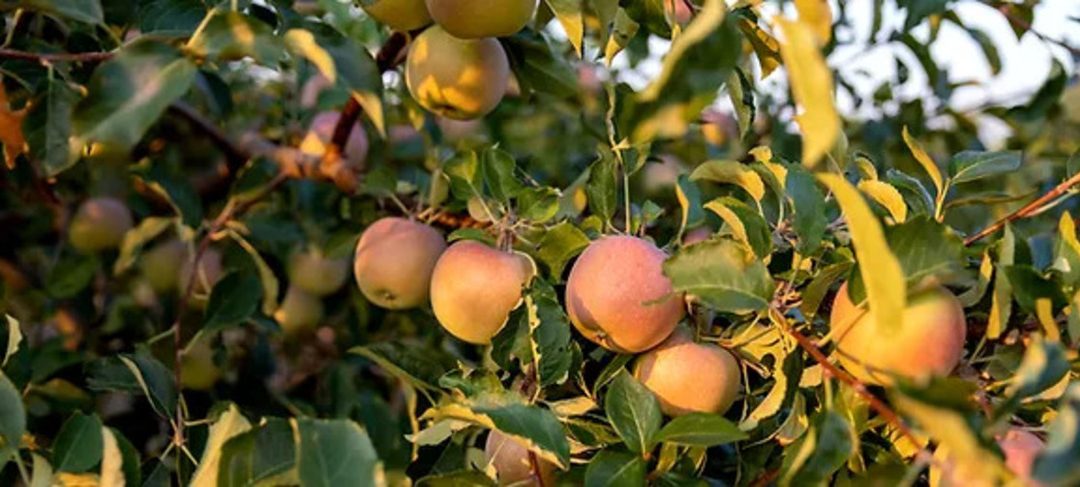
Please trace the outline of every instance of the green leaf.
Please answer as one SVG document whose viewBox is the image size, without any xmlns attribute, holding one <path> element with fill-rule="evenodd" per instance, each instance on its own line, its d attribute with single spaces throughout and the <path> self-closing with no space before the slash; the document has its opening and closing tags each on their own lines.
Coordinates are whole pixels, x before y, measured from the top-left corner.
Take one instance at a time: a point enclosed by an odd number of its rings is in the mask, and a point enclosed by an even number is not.
<svg viewBox="0 0 1080 487">
<path fill-rule="evenodd" d="M 100 0 L 22 0 L 19 6 L 52 14 L 75 21 L 91 24 L 102 24 L 105 20 Z"/>
<path fill-rule="evenodd" d="M 748 166 L 732 160 L 710 160 L 696 167 L 689 177 L 691 181 L 705 180 L 723 184 L 732 184 L 740 187 L 756 201 L 760 202 L 765 194 L 765 185 L 760 175 Z"/>
<path fill-rule="evenodd" d="M 144 33 L 165 32 L 170 32 L 188 35 L 195 30 L 207 13 L 207 8 L 202 0 L 138 0 L 135 17 L 139 23 L 139 30 Z"/>
<path fill-rule="evenodd" d="M 978 28 L 966 27 L 965 30 L 980 47 L 984 55 L 991 70 L 992 75 L 997 76 L 1000 72 L 1002 68 L 1002 60 L 998 49 L 991 36 L 983 30 Z"/>
<path fill-rule="evenodd" d="M 613 153 L 607 147 L 601 147 L 597 159 L 589 168 L 589 179 L 586 187 L 586 191 L 590 212 L 608 223 L 615 213 L 617 206 L 618 183 L 616 182 L 617 168 L 617 162 Z"/>
<path fill-rule="evenodd" d="M 568 468 L 570 464 L 570 450 L 565 433 L 558 419 L 549 410 L 523 404 L 489 404 L 477 403 L 472 408 L 475 412 L 488 418 L 494 428 L 517 439 L 544 459 L 556 464 L 561 468 Z"/>
<path fill-rule="evenodd" d="M 13 317 L 5 314 L 5 326 L 7 330 L 5 351 L 0 359 L 0 367 L 6 367 L 10 359 L 17 353 L 24 338 L 21 329 L 19 321 Z"/>
<path fill-rule="evenodd" d="M 234 404 L 230 403 L 227 409 L 216 418 L 210 426 L 206 443 L 196 469 L 191 478 L 190 485 L 194 487 L 213 487 L 218 485 L 219 469 L 222 460 L 223 446 L 229 440 L 250 430 L 252 426 L 249 422 Z"/>
<path fill-rule="evenodd" d="M 1014 296 L 1019 304 L 1027 310 L 1032 312 L 1036 311 L 1036 300 L 1045 298 L 1050 300 L 1054 309 L 1059 309 L 1064 306 L 1067 301 L 1063 293 L 1060 285 L 1043 275 L 1033 267 L 1029 265 L 1011 265 L 1002 269 L 1008 280 Z"/>
<path fill-rule="evenodd" d="M 0 372 L 0 464 L 6 464 L 7 460 L 20 448 L 22 437 L 26 427 L 26 414 L 24 408 L 22 395 L 6 375 Z"/>
<path fill-rule="evenodd" d="M 52 458 L 52 464 L 56 471 L 78 473 L 84 472 L 91 469 L 101 461 L 103 449 L 102 424 L 99 418 L 95 415 L 85 415 L 77 410 L 63 425 L 58 432 L 53 445 Z"/>
<path fill-rule="evenodd" d="M 614 378 L 608 388 L 604 400 L 604 410 L 610 422 L 629 449 L 637 453 L 645 454 L 651 451 L 662 422 L 662 415 L 659 402 L 652 392 L 623 369 Z"/>
<path fill-rule="evenodd" d="M 236 271 L 225 276 L 212 289 L 207 306 L 203 327 L 207 332 L 220 330 L 240 324 L 252 316 L 258 308 L 262 297 L 262 286 L 258 276 L 250 272 L 242 271 Z"/>
<path fill-rule="evenodd" d="M 902 7 L 906 9 L 907 13 L 904 24 L 904 31 L 910 30 L 923 21 L 926 17 L 943 13 L 947 6 L 950 0 L 902 0 L 897 3 Z"/>
<path fill-rule="evenodd" d="M 355 422 L 348 420 L 323 420 L 302 418 L 294 422 L 299 440 L 299 451 L 297 457 L 300 485 L 315 487 L 327 487 L 347 485 L 377 485 L 377 479 L 383 478 L 382 467 L 369 437 Z"/>
<path fill-rule="evenodd" d="M 133 355 L 121 355 L 120 359 L 135 379 L 139 387 L 150 402 L 154 410 L 163 418 L 170 419 L 174 417 L 177 403 L 177 386 L 174 375 L 165 365 L 145 352 L 141 351 Z"/>
<path fill-rule="evenodd" d="M 955 154 L 949 164 L 948 170 L 954 183 L 959 184 L 1015 171 L 1019 168 L 1022 162 L 1022 153 L 1017 151 L 982 152 L 969 151 L 965 151 Z"/>
<path fill-rule="evenodd" d="M 139 253 L 144 246 L 172 226 L 175 222 L 174 218 L 148 217 L 139 222 L 138 226 L 126 233 L 120 247 L 119 255 L 113 265 L 113 276 L 119 276 L 128 270 L 134 265 Z"/>
<path fill-rule="evenodd" d="M 855 434 L 852 426 L 842 414 L 829 410 L 825 410 L 815 416 L 810 429 L 801 439 L 786 449 L 792 453 L 785 455 L 780 481 L 780 485 L 827 485 L 832 474 L 839 470 L 856 451 Z"/>
<path fill-rule="evenodd" d="M 79 293 L 91 283 L 99 267 L 99 260 L 93 255 L 68 255 L 61 259 L 50 271 L 46 279 L 46 289 L 51 296 L 58 298 L 69 298 Z"/>
<path fill-rule="evenodd" d="M 819 248 L 828 223 L 825 211 L 826 206 L 824 196 L 815 182 L 813 176 L 800 165 L 789 165 L 785 185 L 787 195 L 790 199 L 794 215 L 792 221 L 792 226 L 799 238 L 797 247 L 800 253 L 807 254 L 813 253 Z"/>
<path fill-rule="evenodd" d="M 235 487 L 259 485 L 269 479 L 290 471 L 296 464 L 296 447 L 293 436 L 293 431 L 287 420 L 276 418 L 268 418 L 266 422 L 229 439 L 222 448 L 217 479 L 219 485 L 223 487 Z"/>
<path fill-rule="evenodd" d="M 934 277 L 940 282 L 946 281 L 961 270 L 963 246 L 962 240 L 951 228 L 924 215 L 910 220 L 902 224 L 887 227 L 885 232 L 888 245 L 900 264 L 908 286 L 917 285 L 927 278 Z"/>
<path fill-rule="evenodd" d="M 554 188 L 548 187 L 530 188 L 521 189 L 517 191 L 517 202 L 518 216 L 523 220 L 527 220 L 534 223 L 544 223 L 556 217 L 559 210 L 559 201 L 560 193 Z"/>
<path fill-rule="evenodd" d="M 273 29 L 264 22 L 236 11 L 218 8 L 211 11 L 195 34 L 187 43 L 187 48 L 193 53 L 216 61 L 233 61 L 251 57 L 257 62 L 265 66 L 275 66 L 285 52 L 280 38 L 274 35 Z"/>
<path fill-rule="evenodd" d="M 277 297 L 279 294 L 279 281 L 267 262 L 254 246 L 239 232 L 234 229 L 229 229 L 228 234 L 248 255 L 255 266 L 262 288 L 261 298 L 262 303 L 261 310 L 264 315 L 271 316 L 278 307 Z"/>
<path fill-rule="evenodd" d="M 722 197 L 705 204 L 705 208 L 717 214 L 726 224 L 729 231 L 736 240 L 748 246 L 757 257 L 764 259 L 770 255 L 772 248 L 772 234 L 768 224 L 758 211 L 740 201 L 730 197 Z"/>
<path fill-rule="evenodd" d="M 736 68 L 731 75 L 727 83 L 730 98 L 734 108 L 739 128 L 739 133 L 740 137 L 745 137 L 750 131 L 756 116 L 756 108 L 754 87 L 752 82 L 741 68 Z"/>
<path fill-rule="evenodd" d="M 586 470 L 584 483 L 585 487 L 644 487 L 646 483 L 647 464 L 640 456 L 627 452 L 612 450 L 602 450 L 590 461 Z"/>
<path fill-rule="evenodd" d="M 424 351 L 414 344 L 395 342 L 383 342 L 351 348 L 348 353 L 359 355 L 371 360 L 391 374 L 415 387 L 431 391 L 438 390 L 437 386 L 439 379 L 449 370 L 453 368 L 453 360 L 448 358 L 441 354 Z"/>
<path fill-rule="evenodd" d="M 308 22 L 303 26 L 314 38 L 315 44 L 322 51 L 319 55 L 323 62 L 314 62 L 321 69 L 326 69 L 325 57 L 333 60 L 334 72 L 322 71 L 323 76 L 334 80 L 337 86 L 345 88 L 358 101 L 373 124 L 380 134 L 386 134 L 384 110 L 382 103 L 383 85 L 381 73 L 375 61 L 367 50 L 355 40 L 342 34 L 326 24 Z M 310 60 L 316 61 L 311 56 L 312 50 L 301 52 Z"/>
<path fill-rule="evenodd" d="M 578 93 L 577 74 L 560 52 L 554 50 L 545 37 L 535 32 L 527 30 L 512 37 L 500 39 L 509 57 L 513 71 L 523 90 L 530 90 L 551 95 L 560 98 L 568 98 Z"/>
<path fill-rule="evenodd" d="M 1052 62 L 1050 73 L 1046 81 L 1026 105 L 1015 107 L 1009 110 L 1008 114 L 1013 116 L 1022 121 L 1033 121 L 1044 120 L 1049 110 L 1057 104 L 1065 88 L 1068 84 L 1069 76 L 1060 62 L 1055 58 Z"/>
<path fill-rule="evenodd" d="M 514 174 L 516 163 L 512 155 L 505 151 L 496 147 L 490 147 L 482 152 L 480 156 L 480 165 L 483 178 L 489 193 L 494 198 L 506 203 L 522 189 L 523 185 L 515 178 Z"/>
<path fill-rule="evenodd" d="M 170 205 L 181 218 L 183 225 L 193 229 L 198 228 L 202 222 L 203 214 L 202 204 L 198 194 L 187 177 L 168 172 L 164 164 L 151 164 L 149 160 L 132 168 L 132 172 L 143 179 L 147 186 L 166 199 Z"/>
<path fill-rule="evenodd" d="M 994 417 L 1000 418 L 1012 413 L 1019 404 L 1026 399 L 1040 394 L 1059 383 L 1070 372 L 1070 366 L 1065 350 L 1060 343 L 1052 342 L 1037 337 L 1027 348 L 1019 367 L 1011 379 L 1008 387 L 1005 392 L 1006 400 L 995 408 Z"/>
<path fill-rule="evenodd" d="M 53 177 L 73 166 L 79 160 L 79 148 L 71 144 L 71 120 L 75 104 L 79 101 L 80 95 L 65 82 L 51 76 L 47 81 L 43 94 L 44 99 L 33 105 L 23 124 L 23 128 L 31 154 L 35 159 L 42 162 L 46 176 Z"/>
<path fill-rule="evenodd" d="M 699 413 L 692 413 L 673 419 L 660 430 L 655 439 L 656 441 L 670 443 L 684 446 L 711 447 L 739 441 L 747 438 L 747 434 L 741 431 L 736 424 L 717 414 Z"/>
<path fill-rule="evenodd" d="M 1035 459 L 1032 469 L 1032 478 L 1041 485 L 1076 485 L 1080 480 L 1080 462 L 1075 461 L 1080 455 L 1080 384 L 1073 383 L 1069 388 L 1059 404 L 1056 417 L 1047 424 L 1049 433 L 1046 447 Z"/>
<path fill-rule="evenodd" d="M 664 274 L 671 280 L 675 291 L 696 295 L 719 312 L 744 313 L 767 308 L 774 289 L 773 281 L 764 264 L 745 247 L 733 241 L 722 239 L 715 239 L 681 249 L 664 263 Z"/>
<path fill-rule="evenodd" d="M 553 286 L 540 279 L 534 279 L 530 288 L 525 297 L 525 316 L 529 332 L 532 359 L 534 363 L 538 382 L 541 387 L 562 383 L 569 377 L 572 355 L 570 349 L 571 336 L 569 320 L 558 299 Z"/>
<path fill-rule="evenodd" d="M 105 143 L 126 150 L 132 148 L 165 111 L 168 105 L 187 92 L 193 81 L 197 70 L 196 66 L 177 49 L 168 44 L 144 39 L 125 46 L 115 58 L 100 65 L 94 72 L 88 85 L 88 96 L 76 105 L 73 120 L 74 135 L 80 144 Z"/>
</svg>

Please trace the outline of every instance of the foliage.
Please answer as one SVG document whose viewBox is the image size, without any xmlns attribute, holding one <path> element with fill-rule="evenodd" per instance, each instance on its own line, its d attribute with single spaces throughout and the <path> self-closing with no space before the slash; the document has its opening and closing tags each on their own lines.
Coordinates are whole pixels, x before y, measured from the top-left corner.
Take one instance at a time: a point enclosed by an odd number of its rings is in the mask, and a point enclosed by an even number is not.
<svg viewBox="0 0 1080 487">
<path fill-rule="evenodd" d="M 413 33 L 392 33 L 364 12 L 375 1 L 19 0 L 0 2 L 5 35 L 0 52 L 0 137 L 6 164 L 0 175 L 0 459 L 0 485 L 487 485 L 498 479 L 483 452 L 485 435 L 496 429 L 526 448 L 537 483 L 541 464 L 554 465 L 559 485 L 913 484 L 950 461 L 998 483 L 1029 475 L 1043 485 L 1075 485 L 1079 478 L 1080 250 L 1071 197 L 1080 172 L 1080 86 L 1069 72 L 1078 50 L 1031 29 L 1038 1 L 875 1 L 868 49 L 884 47 L 896 73 L 876 87 L 826 61 L 853 43 L 854 6 L 843 2 L 680 0 L 544 0 L 524 31 L 498 40 L 514 72 L 511 88 L 494 112 L 471 122 L 438 118 L 414 100 L 400 73 Z M 661 270 L 689 311 L 683 325 L 698 343 L 719 345 L 738 357 L 740 391 L 732 409 L 667 417 L 657 395 L 637 379 L 633 356 L 603 349 L 574 330 L 562 295 L 574 261 L 590 242 L 612 233 L 647 237 L 668 254 Z M 362 295 L 346 266 L 365 227 L 384 216 L 407 216 L 440 229 L 450 240 L 479 240 L 527 255 L 538 271 L 489 346 L 460 342 L 441 328 L 430 309 L 382 310 Z M 903 335 L 910 298 L 929 286 L 946 285 L 964 307 L 967 322 L 962 360 L 949 377 L 893 377 L 874 385 L 841 369 L 828 318 L 842 281 L 853 303 L 866 303 L 882 343 Z M 994 39 L 963 19 L 960 6 L 975 6 L 1007 21 L 1016 35 L 1073 55 L 1071 64 L 1057 61 L 1030 98 L 960 110 L 953 102 L 969 82 L 953 80 L 935 55 L 948 27 L 969 34 L 995 75 L 1004 68 Z M 66 232 L 80 203 L 100 195 L 120 199 L 136 218 L 116 248 L 91 255 L 76 251 Z M 349 281 L 328 294 L 286 300 L 302 284 L 291 264 L 296 253 L 310 251 L 333 262 L 315 280 Z M 1027 474 L 1007 469 L 998 439 L 1011 427 L 1029 430 L 1046 442 Z M 334 130 L 307 130 L 322 111 L 342 114 Z M 991 141 L 979 127 L 1006 126 L 1007 134 Z M 708 372 L 686 368 L 693 381 L 710 380 Z M 362 143 L 345 143 L 354 123 Z"/>
</svg>

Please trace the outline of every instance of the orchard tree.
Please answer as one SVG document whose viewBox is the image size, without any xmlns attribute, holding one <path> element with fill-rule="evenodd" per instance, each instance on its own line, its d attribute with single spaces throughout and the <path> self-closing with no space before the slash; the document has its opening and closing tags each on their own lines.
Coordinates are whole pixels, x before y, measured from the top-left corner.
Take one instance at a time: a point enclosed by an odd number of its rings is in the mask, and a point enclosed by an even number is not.
<svg viewBox="0 0 1080 487">
<path fill-rule="evenodd" d="M 1080 170 L 1080 87 L 1070 77 L 1080 54 L 1067 40 L 1034 28 L 1038 15 L 1061 15 L 1033 0 L 851 2 L 748 0 L 1 0 L 0 135 L 6 165 L 0 173 L 0 485 L 608 486 L 763 485 L 1077 485 L 1080 481 L 1080 245 L 1071 200 Z M 950 74 L 947 56 L 974 58 L 995 75 L 1006 68 L 1000 45 L 1022 40 L 1053 58 L 1033 93 L 963 108 L 958 99 L 978 86 Z M 1009 28 L 1010 39 L 990 35 L 971 13 Z M 877 59 L 875 73 L 852 69 L 852 53 Z"/>
</svg>

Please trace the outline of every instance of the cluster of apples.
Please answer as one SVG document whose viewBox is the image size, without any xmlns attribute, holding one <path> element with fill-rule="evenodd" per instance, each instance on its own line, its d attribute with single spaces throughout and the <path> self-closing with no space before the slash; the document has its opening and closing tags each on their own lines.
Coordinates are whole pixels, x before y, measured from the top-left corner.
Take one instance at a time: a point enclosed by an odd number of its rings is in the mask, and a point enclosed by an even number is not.
<svg viewBox="0 0 1080 487">
<path fill-rule="evenodd" d="M 496 107 L 510 86 L 511 74 L 508 56 L 497 38 L 515 34 L 527 24 L 536 11 L 538 0 L 376 0 L 371 2 L 361 2 L 361 6 L 370 16 L 395 30 L 406 32 L 428 27 L 414 39 L 408 53 L 405 70 L 406 85 L 417 102 L 427 110 L 449 119 L 466 120 L 482 117 Z"/>
</svg>

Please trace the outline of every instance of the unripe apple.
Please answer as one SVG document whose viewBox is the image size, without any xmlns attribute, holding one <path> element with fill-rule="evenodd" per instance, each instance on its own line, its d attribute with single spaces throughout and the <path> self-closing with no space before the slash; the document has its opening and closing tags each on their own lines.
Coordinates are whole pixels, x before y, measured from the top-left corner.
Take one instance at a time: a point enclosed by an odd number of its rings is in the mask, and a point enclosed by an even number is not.
<svg viewBox="0 0 1080 487">
<path fill-rule="evenodd" d="M 323 112 L 316 115 L 312 120 L 310 128 L 300 145 L 300 150 L 308 155 L 321 157 L 326 152 L 327 146 L 332 139 L 335 128 L 340 116 L 338 112 Z M 354 124 L 346 143 L 344 154 L 346 161 L 353 167 L 361 167 L 365 161 L 370 147 L 362 124 Z"/>
<path fill-rule="evenodd" d="M 637 353 L 656 346 L 670 335 L 684 315 L 682 295 L 674 291 L 671 282 L 663 273 L 662 266 L 667 256 L 651 242 L 632 236 L 608 236 L 591 243 L 577 260 L 570 273 L 565 292 L 565 299 L 569 317 L 577 329 L 588 339 L 608 349 L 622 353 Z"/>
<path fill-rule="evenodd" d="M 510 36 L 521 30 L 531 19 L 538 5 L 538 0 L 426 0 L 427 7 L 434 21 L 447 32 L 456 37 L 463 39 Z"/>
<path fill-rule="evenodd" d="M 307 249 L 309 250 L 294 253 L 289 260 L 288 272 L 291 285 L 315 296 L 325 296 L 336 292 L 345 282 L 348 276 L 349 264 L 347 260 L 342 258 L 334 258 L 324 255 L 319 249 Z"/>
<path fill-rule="evenodd" d="M 195 294 L 208 294 L 219 279 L 223 277 L 222 254 L 216 248 L 207 248 L 199 262 L 198 268 L 199 272 L 195 276 L 193 289 Z M 191 279 L 193 266 L 192 259 L 185 259 L 181 267 L 178 278 L 178 288 L 181 293 L 186 292 L 189 280 Z"/>
<path fill-rule="evenodd" d="M 665 14 L 676 23 L 682 25 L 688 24 L 693 19 L 693 12 L 688 2 L 691 0 L 664 0 L 664 4 Z"/>
<path fill-rule="evenodd" d="M 494 109 L 507 91 L 510 74 L 508 57 L 497 39 L 489 38 L 465 40 L 454 37 L 438 26 L 432 26 L 417 37 L 410 47 L 405 70 L 406 83 L 411 94 L 422 107 L 438 115 L 451 119 L 464 120 L 482 117 Z"/>
<path fill-rule="evenodd" d="M 159 294 L 175 290 L 177 285 L 179 275 L 188 255 L 188 248 L 183 242 L 177 239 L 170 239 L 155 246 L 142 255 L 140 264 L 141 272 L 152 289 Z"/>
<path fill-rule="evenodd" d="M 118 247 L 123 240 L 124 236 L 133 226 L 133 218 L 127 206 L 119 200 L 109 197 L 99 197 L 86 200 L 82 203 L 73 217 L 69 228 L 68 239 L 73 248 L 82 253 L 94 253 Z"/>
<path fill-rule="evenodd" d="M 222 376 L 222 371 L 214 362 L 213 356 L 214 352 L 210 346 L 208 339 L 203 338 L 185 350 L 181 358 L 181 382 L 184 389 L 205 391 L 211 389 Z"/>
<path fill-rule="evenodd" d="M 433 271 L 440 256 L 446 249 L 446 243 L 441 234 L 428 225 L 398 217 L 386 217 L 371 224 L 364 232 L 358 242 L 354 262 L 354 274 L 360 290 L 368 300 L 380 307 L 397 310 L 422 306 L 428 300 Z"/>
<path fill-rule="evenodd" d="M 496 469 L 499 486 L 505 486 L 512 485 L 521 487 L 532 486 L 554 486 L 555 465 L 536 457 L 537 467 L 534 473 L 533 462 L 530 458 L 529 450 L 517 440 L 496 430 L 492 430 L 487 437 L 484 452 L 486 462 Z"/>
<path fill-rule="evenodd" d="M 1030 432 L 1016 427 L 1012 427 L 1000 436 L 996 440 L 1004 455 L 1005 465 L 1016 477 L 1017 485 L 1033 487 L 1042 485 L 1032 479 L 1031 475 L 1034 462 L 1039 453 L 1045 448 L 1045 444 L 1041 438 Z M 931 465 L 929 472 L 929 480 L 931 487 L 961 487 L 991 485 L 990 479 L 982 477 L 989 472 L 982 471 L 981 466 L 968 466 L 958 464 L 945 447 L 939 447 L 934 456 L 935 461 Z"/>
<path fill-rule="evenodd" d="M 397 31 L 406 32 L 423 27 L 431 23 L 431 17 L 427 10 L 424 0 L 362 0 L 358 3 L 371 17 Z"/>
<path fill-rule="evenodd" d="M 678 416 L 694 412 L 723 414 L 730 408 L 739 392 L 741 373 L 738 363 L 732 353 L 716 345 L 695 343 L 686 329 L 679 329 L 660 345 L 637 358 L 634 367 L 634 376 L 654 393 L 659 401 L 663 412 L 670 416 Z"/>
<path fill-rule="evenodd" d="M 286 334 L 290 335 L 305 331 L 314 330 L 324 317 L 324 309 L 323 304 L 319 298 L 295 286 L 290 286 L 283 300 L 278 308 L 274 313 L 274 318 Z"/>
<path fill-rule="evenodd" d="M 433 311 L 440 324 L 448 331 L 461 340 L 475 344 L 488 344 L 505 324 L 511 311 L 518 306 L 522 298 L 522 290 L 535 273 L 535 268 L 528 258 L 520 254 L 498 250 L 480 242 L 464 240 L 453 244 L 443 253 L 435 267 L 431 281 L 431 296 Z"/>
<path fill-rule="evenodd" d="M 909 295 L 906 309 L 903 314 L 903 327 L 891 335 L 876 328 L 874 318 L 865 306 L 857 307 L 851 302 L 846 282 L 838 292 L 834 301 L 830 319 L 831 335 L 838 349 L 839 362 L 856 377 L 870 384 L 887 384 L 891 382 L 887 372 L 915 379 L 949 374 L 959 362 L 963 352 L 966 335 L 965 315 L 959 300 L 943 287 L 934 287 Z"/>
</svg>

